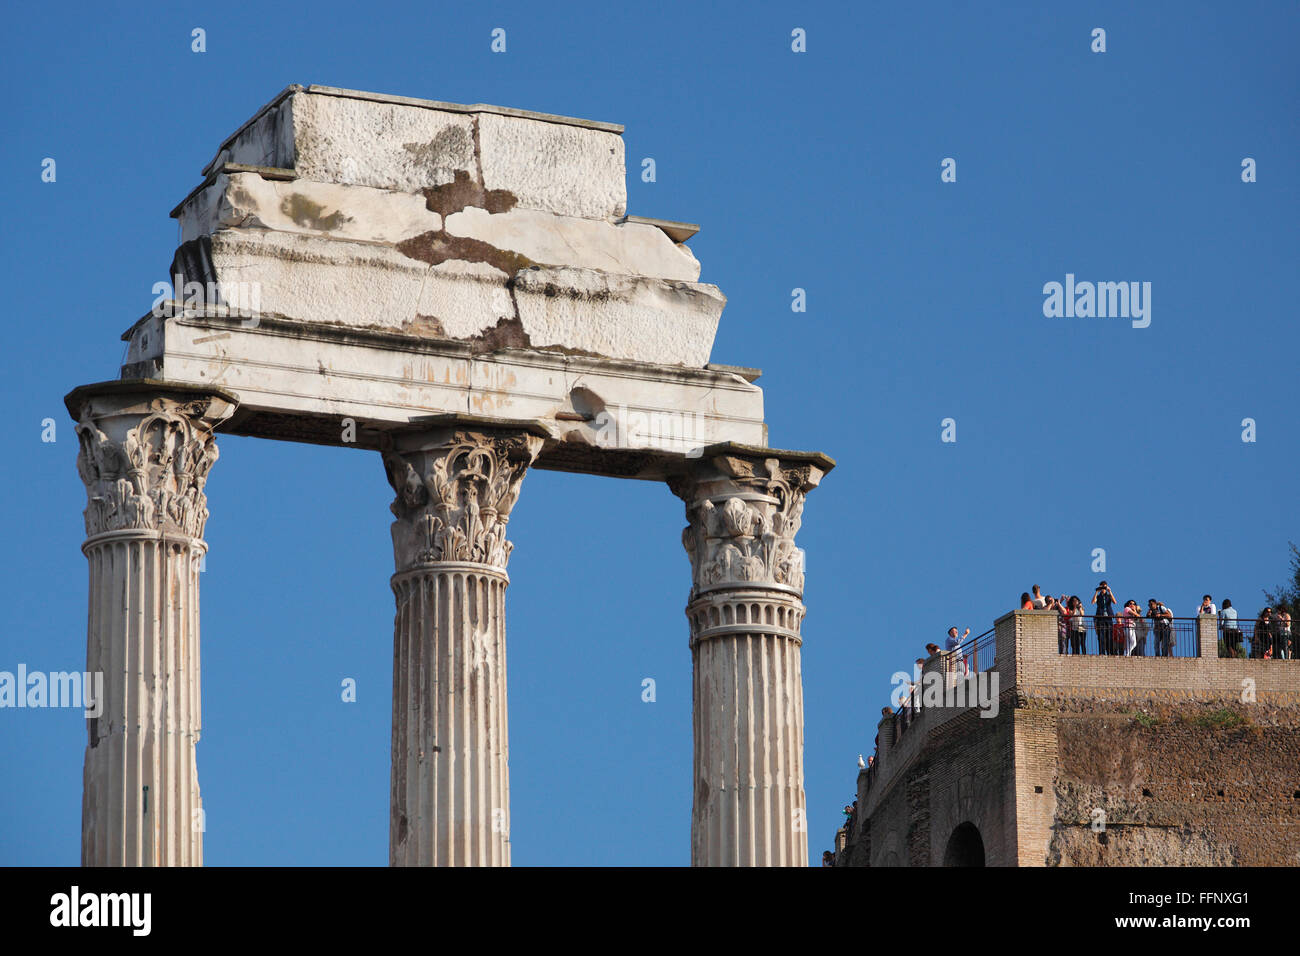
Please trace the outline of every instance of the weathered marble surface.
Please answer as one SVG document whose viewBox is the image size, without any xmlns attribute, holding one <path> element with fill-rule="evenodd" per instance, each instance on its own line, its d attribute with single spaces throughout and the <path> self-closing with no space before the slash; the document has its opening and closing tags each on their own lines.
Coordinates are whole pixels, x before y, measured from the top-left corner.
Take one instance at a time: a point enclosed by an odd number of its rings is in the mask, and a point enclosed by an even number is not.
<svg viewBox="0 0 1300 956">
<path fill-rule="evenodd" d="M 200 186 L 175 209 L 183 241 L 171 271 L 189 282 L 254 284 L 259 311 L 306 322 L 372 329 L 400 329 L 423 337 L 484 342 L 491 348 L 524 347 L 696 368 L 707 365 L 725 299 L 716 286 L 698 282 L 701 267 L 673 227 L 626 220 L 626 184 L 621 127 L 486 106 L 469 107 L 315 87 L 291 87 L 223 144 Z"/>
<path fill-rule="evenodd" d="M 68 410 L 78 420 L 78 469 L 87 491 L 85 555 L 89 564 L 86 671 L 105 675 L 99 716 L 88 720 L 83 775 L 82 862 L 84 866 L 202 866 L 204 819 L 194 752 L 201 733 L 199 570 L 206 548 L 202 536 L 208 513 L 204 488 L 218 455 L 213 430 L 230 417 L 236 404 L 229 393 L 147 383 L 112 382 L 76 389 L 67 398 Z"/>
<path fill-rule="evenodd" d="M 390 821 L 390 865 L 505 866 L 510 865 L 508 742 L 505 619 L 506 568 L 512 548 L 506 528 L 527 471 L 543 443 L 538 427 L 504 430 L 453 425 L 403 434 L 382 459 L 394 494 L 392 534 L 396 572 L 390 581 L 396 599 Z"/>
<path fill-rule="evenodd" d="M 705 453 L 669 485 L 685 504 L 688 523 L 682 538 L 692 565 L 693 582 L 688 607 L 693 664 L 694 788 L 692 819 L 692 864 L 698 866 L 805 866 L 807 861 L 807 822 L 803 775 L 803 713 L 801 667 L 804 561 L 794 542 L 807 495 L 835 463 L 823 455 L 734 448 Z"/>
<path fill-rule="evenodd" d="M 83 861 L 121 865 L 201 863 L 202 811 L 193 754 L 199 731 L 198 567 L 204 553 L 205 481 L 217 454 L 212 431 L 381 451 L 392 489 L 395 615 L 390 860 L 394 865 L 506 865 L 510 862 L 505 660 L 506 525 L 528 467 L 665 481 L 686 501 L 694 585 L 687 611 L 695 666 L 696 784 L 692 861 L 704 865 L 801 865 L 806 859 L 799 662 L 803 561 L 794 543 L 804 496 L 834 463 L 821 455 L 770 449 L 757 370 L 708 362 L 724 299 L 683 244 L 698 226 L 627 216 L 621 127 L 491 106 L 464 106 L 316 87 L 290 87 L 223 143 L 199 186 L 175 209 L 183 237 L 170 270 L 176 287 L 128 330 L 120 381 L 78 388 L 66 398 L 82 441 L 80 468 L 88 493 L 86 554 L 91 563 L 88 668 L 109 672 L 105 720 L 91 726 L 84 781 Z"/>
<path fill-rule="evenodd" d="M 238 317 L 183 310 L 169 318 L 144 317 L 130 330 L 124 376 L 223 386 L 239 394 L 240 410 L 224 430 L 240 434 L 379 449 L 382 435 L 434 414 L 459 414 L 539 422 L 550 435 L 537 467 L 654 479 L 662 478 L 678 461 L 704 446 L 730 441 L 759 446 L 768 444 L 762 390 L 750 381 L 757 371 L 725 367 L 682 368 L 524 348 L 487 349 L 480 343 L 418 337 L 401 330 L 365 332 L 264 316 L 255 324 Z M 342 423 L 355 421 L 357 434 L 348 437 Z"/>
</svg>

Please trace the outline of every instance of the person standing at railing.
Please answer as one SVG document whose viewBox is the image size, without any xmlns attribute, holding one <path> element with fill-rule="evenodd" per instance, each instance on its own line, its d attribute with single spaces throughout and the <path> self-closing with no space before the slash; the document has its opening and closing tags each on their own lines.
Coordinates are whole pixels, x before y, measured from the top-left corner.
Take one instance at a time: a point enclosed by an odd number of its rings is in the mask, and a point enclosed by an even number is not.
<svg viewBox="0 0 1300 956">
<path fill-rule="evenodd" d="M 1146 656 L 1147 644 L 1147 639 L 1151 629 L 1142 615 L 1140 608 L 1136 601 L 1130 602 L 1137 613 L 1136 619 L 1134 622 L 1136 633 L 1136 646 L 1134 650 L 1134 656 Z"/>
<path fill-rule="evenodd" d="M 1228 657 L 1234 658 L 1243 657 L 1242 647 L 1243 635 L 1238 625 L 1238 612 L 1233 607 L 1230 599 L 1224 598 L 1219 622 L 1223 632 L 1224 648 Z"/>
<path fill-rule="evenodd" d="M 1291 614 L 1283 607 L 1277 613 L 1277 623 L 1276 623 L 1278 639 L 1283 651 L 1283 658 L 1294 661 L 1296 649 L 1292 638 L 1291 623 Z"/>
<path fill-rule="evenodd" d="M 1210 595 L 1206 594 L 1203 598 L 1202 602 L 1197 612 L 1198 615 L 1216 615 L 1217 611 Z"/>
<path fill-rule="evenodd" d="M 1067 603 L 1068 625 L 1070 637 L 1071 654 L 1078 655 L 1086 653 L 1086 631 L 1087 627 L 1086 612 L 1079 597 L 1075 595 L 1070 597 Z"/>
<path fill-rule="evenodd" d="M 1171 656 L 1174 643 L 1172 623 L 1172 612 L 1164 605 L 1152 597 L 1148 602 L 1148 611 L 1146 617 L 1151 619 L 1155 637 L 1155 656 L 1160 657 Z"/>
<path fill-rule="evenodd" d="M 1272 633 L 1271 608 L 1266 607 L 1261 612 L 1255 623 L 1251 644 L 1251 658 L 1258 659 L 1266 659 L 1272 657 Z"/>
<path fill-rule="evenodd" d="M 1137 635 L 1138 625 L 1141 620 L 1141 612 L 1135 600 L 1129 600 L 1125 605 L 1120 617 L 1123 623 L 1124 656 L 1134 656 L 1138 645 L 1138 639 Z"/>
<path fill-rule="evenodd" d="M 1107 582 L 1103 580 L 1098 586 L 1094 593 L 1091 603 L 1097 605 L 1097 609 L 1094 623 L 1099 645 L 1098 654 L 1113 654 L 1111 630 L 1114 617 L 1114 607 L 1117 600 L 1113 592 L 1109 587 Z"/>
<path fill-rule="evenodd" d="M 1058 614 L 1058 653 L 1064 655 L 1069 653 L 1068 616 L 1068 610 L 1064 601 L 1049 596 L 1050 605 Z"/>
<path fill-rule="evenodd" d="M 1058 654 L 1067 654 L 1067 634 L 1065 609 L 1053 596 L 1047 595 L 1045 609 L 1055 611 L 1057 615 L 1058 643 Z"/>
<path fill-rule="evenodd" d="M 964 677 L 968 672 L 967 660 L 961 654 L 961 644 L 970 634 L 970 627 L 966 628 L 964 633 L 959 639 L 957 626 L 949 627 L 945 644 L 945 649 L 952 656 L 955 663 L 955 670 Z"/>
<path fill-rule="evenodd" d="M 1269 617 L 1269 633 L 1268 646 L 1271 651 L 1270 658 L 1276 660 L 1285 659 L 1287 639 L 1282 636 L 1282 628 L 1281 613 L 1268 607 Z"/>
<path fill-rule="evenodd" d="M 1275 660 L 1286 660 L 1289 641 L 1289 622 L 1287 628 L 1287 635 L 1283 634 L 1282 610 L 1272 610 L 1270 621 L 1270 644 L 1272 652 L 1271 657 Z"/>
<path fill-rule="evenodd" d="M 1034 606 L 1033 601 L 1028 592 L 1022 592 L 1020 603 L 1020 610 L 1033 610 Z"/>
<path fill-rule="evenodd" d="M 905 706 L 909 716 L 914 716 L 921 703 L 921 690 L 920 677 L 927 659 L 919 658 L 915 660 L 917 680 L 909 683 L 909 689 L 907 694 Z"/>
<path fill-rule="evenodd" d="M 1043 595 L 1039 585 L 1036 584 L 1031 587 L 1032 593 L 1031 601 L 1034 609 L 1048 609 L 1050 598 Z"/>
</svg>

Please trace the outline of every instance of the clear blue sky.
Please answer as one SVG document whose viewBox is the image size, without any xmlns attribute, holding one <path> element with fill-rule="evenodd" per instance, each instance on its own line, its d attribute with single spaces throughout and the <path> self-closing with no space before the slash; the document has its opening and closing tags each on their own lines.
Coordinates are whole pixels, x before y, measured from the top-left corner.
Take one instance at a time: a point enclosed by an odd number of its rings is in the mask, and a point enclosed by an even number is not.
<svg viewBox="0 0 1300 956">
<path fill-rule="evenodd" d="M 22 4 L 7 11 L 0 49 L 4 86 L 0 260 L 7 305 L 3 438 L 0 669 L 69 670 L 84 667 L 87 579 L 75 437 L 60 398 L 75 385 L 117 376 L 123 330 L 148 309 L 178 237 L 167 212 L 192 188 L 221 140 L 288 83 L 315 83 L 465 103 L 482 102 L 625 123 L 630 213 L 702 223 L 691 247 L 728 298 L 712 360 L 760 367 L 773 446 L 827 451 L 840 465 L 810 497 L 799 542 L 808 552 L 805 637 L 806 779 L 814 860 L 828 847 L 896 671 L 953 623 L 981 633 L 1033 583 L 1088 596 L 1092 548 L 1106 548 L 1109 579 L 1121 599 L 1158 597 L 1184 616 L 1206 590 L 1254 613 L 1263 589 L 1285 579 L 1300 459 L 1297 414 L 1297 57 L 1300 11 L 1294 3 L 904 4 L 656 4 L 458 5 L 318 2 L 310 4 Z M 226 437 L 210 485 L 209 558 L 203 584 L 203 735 L 198 752 L 209 864 L 386 864 L 387 856 L 392 617 L 389 492 L 377 454 Z M 683 610 L 689 586 L 681 504 L 661 485 L 532 472 L 512 520 L 508 639 L 513 848 L 515 864 L 687 864 L 691 791 L 691 668 Z M 85 722 L 76 710 L 0 710 L 0 863 L 76 864 Z M 1043 316 L 1043 284 L 1078 279 L 1152 282 L 1152 322 Z M 342 678 L 358 680 L 358 703 L 340 702 Z M 489 52 L 492 28 L 507 29 L 507 53 Z M 657 183 L 640 182 L 640 159 L 656 159 Z M 957 183 L 939 182 L 943 158 L 957 160 Z M 658 702 L 641 702 L 641 678 L 657 680 Z M 207 30 L 207 53 L 190 52 L 192 28 Z M 807 53 L 790 52 L 792 28 L 807 30 Z M 1092 28 L 1107 30 L 1107 53 L 1090 52 Z M 807 289 L 807 313 L 790 311 L 792 288 Z M 1242 158 L 1257 160 L 1258 183 L 1241 182 Z M 957 420 L 957 443 L 940 443 L 943 418 Z M 58 420 L 57 442 L 41 443 L 43 418 Z M 57 160 L 57 182 L 41 183 L 42 158 Z M 1258 442 L 1240 440 L 1245 417 L 1257 421 Z"/>
</svg>

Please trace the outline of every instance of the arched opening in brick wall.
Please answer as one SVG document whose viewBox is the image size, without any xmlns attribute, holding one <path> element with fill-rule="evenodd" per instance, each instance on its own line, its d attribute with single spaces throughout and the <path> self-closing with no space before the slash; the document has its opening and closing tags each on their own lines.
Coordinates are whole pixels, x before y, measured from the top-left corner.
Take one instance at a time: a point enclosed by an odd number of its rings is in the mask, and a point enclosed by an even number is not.
<svg viewBox="0 0 1300 956">
<path fill-rule="evenodd" d="M 947 843 L 943 865 L 947 867 L 985 867 L 985 854 L 983 841 L 978 828 L 970 822 L 964 822 L 955 828 Z"/>
</svg>

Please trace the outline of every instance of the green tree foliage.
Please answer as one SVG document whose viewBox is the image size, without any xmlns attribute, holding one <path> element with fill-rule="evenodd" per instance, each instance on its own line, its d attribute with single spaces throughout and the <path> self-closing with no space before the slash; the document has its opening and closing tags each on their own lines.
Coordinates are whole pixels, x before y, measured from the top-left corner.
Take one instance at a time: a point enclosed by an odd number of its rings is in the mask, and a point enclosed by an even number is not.
<svg viewBox="0 0 1300 956">
<path fill-rule="evenodd" d="M 1291 557 L 1291 580 L 1272 591 L 1265 589 L 1263 593 L 1269 606 L 1279 609 L 1285 608 L 1293 617 L 1300 615 L 1300 551 L 1294 543 L 1290 543 Z"/>
</svg>

